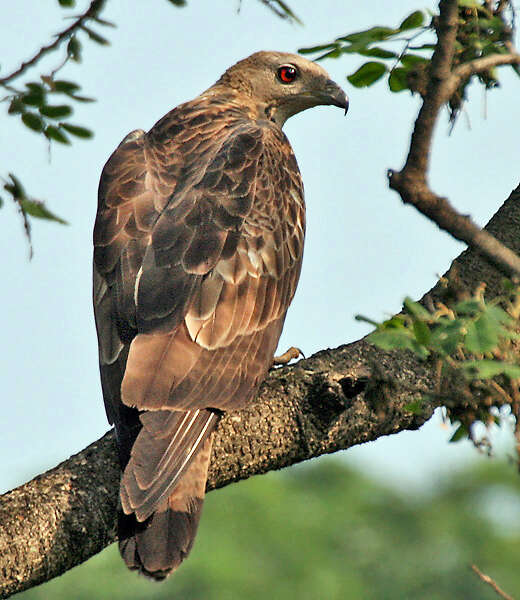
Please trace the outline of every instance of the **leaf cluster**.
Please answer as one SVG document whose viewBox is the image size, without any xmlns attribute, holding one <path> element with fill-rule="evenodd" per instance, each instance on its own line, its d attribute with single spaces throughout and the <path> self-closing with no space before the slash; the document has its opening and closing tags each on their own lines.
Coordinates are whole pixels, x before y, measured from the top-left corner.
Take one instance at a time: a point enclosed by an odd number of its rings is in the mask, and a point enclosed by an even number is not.
<svg viewBox="0 0 520 600">
<path fill-rule="evenodd" d="M 509 405 L 517 421 L 517 428 L 520 414 L 520 359 L 518 352 L 520 321 L 520 287 L 508 281 L 504 283 L 505 293 L 488 302 L 484 297 L 484 286 L 480 286 L 471 296 L 460 299 L 451 304 L 437 303 L 429 309 L 409 298 L 405 298 L 402 312 L 383 322 L 377 322 L 360 315 L 355 318 L 373 325 L 377 328 L 368 337 L 369 341 L 386 350 L 410 350 L 422 359 L 435 361 L 438 378 L 433 390 L 421 390 L 420 399 L 407 408 L 412 412 L 420 412 L 424 401 L 431 397 L 440 397 L 447 408 L 449 417 L 462 423 L 454 437 L 454 441 L 468 436 L 473 439 L 472 426 L 475 422 L 500 424 L 495 408 Z"/>
<path fill-rule="evenodd" d="M 65 121 L 73 114 L 73 108 L 68 102 L 72 100 L 79 102 L 93 102 L 92 98 L 79 95 L 80 86 L 73 82 L 65 80 L 55 80 L 51 77 L 41 76 L 41 82 L 29 82 L 25 84 L 25 89 L 11 96 L 8 111 L 9 115 L 19 115 L 24 125 L 35 132 L 43 135 L 50 141 L 54 141 L 64 144 L 71 144 L 68 134 L 87 140 L 93 136 L 93 132 L 89 129 L 78 125 L 74 125 Z M 58 96 L 58 101 L 54 100 Z"/>
<path fill-rule="evenodd" d="M 82 41 L 79 36 L 84 35 L 93 42 L 106 46 L 109 41 L 92 28 L 91 22 L 99 26 L 106 27 L 114 25 L 98 16 L 103 4 L 92 2 L 87 12 L 75 20 L 73 24 L 55 36 L 55 40 L 47 46 L 43 46 L 36 54 L 9 75 L 0 78 L 0 86 L 6 91 L 6 95 L 0 100 L 7 105 L 7 114 L 19 118 L 23 125 L 44 138 L 49 145 L 55 142 L 67 145 L 71 145 L 71 138 L 88 139 L 93 138 L 93 131 L 86 127 L 68 121 L 73 114 L 73 103 L 94 102 L 93 98 L 82 95 L 80 85 L 75 82 L 58 78 L 57 74 L 69 61 L 80 63 L 82 58 Z M 26 193 L 19 179 L 10 173 L 4 183 L 4 189 L 18 206 L 23 219 L 25 231 L 30 245 L 30 217 L 51 220 L 62 224 L 67 222 L 48 210 L 43 202 L 29 197 Z M 39 80 L 25 82 L 22 86 L 13 84 L 13 80 L 38 63 L 45 54 L 59 50 L 60 44 L 65 44 L 65 55 L 57 67 L 50 72 L 39 75 Z M 58 0 L 59 5 L 66 9 L 73 8 L 76 4 L 75 0 Z"/>
<path fill-rule="evenodd" d="M 428 78 L 427 74 L 435 44 L 433 43 L 431 34 L 435 32 L 439 15 L 415 11 L 405 17 L 397 27 L 377 26 L 361 31 L 342 36 L 329 43 L 300 49 L 299 53 L 317 55 L 316 60 L 339 57 L 350 54 L 377 59 L 365 62 L 353 73 L 347 76 L 348 81 L 355 87 L 369 87 L 386 75 L 390 91 L 399 92 L 406 90 L 424 95 Z M 497 53 L 508 53 L 512 32 L 512 24 L 507 20 L 503 8 L 497 7 L 493 12 L 489 7 L 490 2 L 479 2 L 475 0 L 459 0 L 459 11 L 460 19 L 454 66 L 482 57 Z M 498 82 L 496 69 L 479 75 L 479 80 L 487 88 L 495 87 Z M 458 92 L 458 105 L 463 100 L 466 82 Z M 419 44 L 419 37 L 424 39 Z"/>
<path fill-rule="evenodd" d="M 93 98 L 82 95 L 80 85 L 73 81 L 58 78 L 57 73 L 69 62 L 81 62 L 85 36 L 90 41 L 105 46 L 110 43 L 108 39 L 99 33 L 99 27 L 116 27 L 113 23 L 101 18 L 100 14 L 105 6 L 106 0 L 91 0 L 87 10 L 82 14 L 72 18 L 74 22 L 56 35 L 50 43 L 41 47 L 35 55 L 21 63 L 14 71 L 7 75 L 0 76 L 0 88 L 4 88 L 5 94 L 0 100 L 7 105 L 7 114 L 19 118 L 22 124 L 46 140 L 50 147 L 53 142 L 69 146 L 73 138 L 88 139 L 93 137 L 93 131 L 87 127 L 69 122 L 69 117 L 73 116 L 73 107 L 75 102 L 94 102 Z M 61 223 L 66 222 L 46 209 L 41 201 L 30 200 L 24 193 L 19 192 L 23 189 L 19 180 L 10 173 L 3 187 L 18 205 L 22 216 L 26 233 L 30 245 L 30 217 L 49 219 Z M 13 85 L 13 81 L 37 66 L 40 61 L 45 55 L 57 52 L 64 45 L 66 49 L 64 55 L 59 65 L 49 73 L 39 74 L 37 81 L 28 81 L 22 86 Z M 302 23 L 284 0 L 258 0 L 278 16 L 298 23 Z M 76 7 L 76 0 L 56 0 L 62 9 L 70 9 Z M 188 0 L 168 0 L 170 4 L 178 8 L 186 6 Z M 0 206 L 4 203 L 0 197 Z"/>
<path fill-rule="evenodd" d="M 43 201 L 29 196 L 18 178 L 14 174 L 9 173 L 9 179 L 4 181 L 3 189 L 10 195 L 12 199 L 17 205 L 22 218 L 25 232 L 29 245 L 30 257 L 32 257 L 31 228 L 29 217 L 33 217 L 55 222 L 66 225 L 66 221 L 49 210 Z M 0 196 L 0 207 L 3 203 L 3 200 Z"/>
<path fill-rule="evenodd" d="M 510 44 L 512 40 L 513 26 L 506 20 L 502 7 L 491 10 L 488 2 L 482 3 L 475 0 L 459 0 L 459 20 L 454 61 L 454 66 L 494 54 L 506 54 L 510 52 Z M 487 88 L 496 87 L 498 83 L 498 78 L 495 69 L 477 75 L 481 83 Z M 519 65 L 513 65 L 513 69 L 520 75 Z"/>
</svg>

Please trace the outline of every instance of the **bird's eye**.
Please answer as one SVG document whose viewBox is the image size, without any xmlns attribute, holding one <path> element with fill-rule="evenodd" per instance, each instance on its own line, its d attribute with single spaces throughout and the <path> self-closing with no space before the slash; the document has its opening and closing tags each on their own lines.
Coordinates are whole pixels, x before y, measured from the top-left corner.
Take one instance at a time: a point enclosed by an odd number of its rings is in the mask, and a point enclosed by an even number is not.
<svg viewBox="0 0 520 600">
<path fill-rule="evenodd" d="M 279 68 L 277 72 L 278 77 L 281 82 L 286 84 L 294 82 L 297 77 L 299 73 L 297 68 L 295 66 L 288 64 L 290 65 L 284 65 Z"/>
</svg>

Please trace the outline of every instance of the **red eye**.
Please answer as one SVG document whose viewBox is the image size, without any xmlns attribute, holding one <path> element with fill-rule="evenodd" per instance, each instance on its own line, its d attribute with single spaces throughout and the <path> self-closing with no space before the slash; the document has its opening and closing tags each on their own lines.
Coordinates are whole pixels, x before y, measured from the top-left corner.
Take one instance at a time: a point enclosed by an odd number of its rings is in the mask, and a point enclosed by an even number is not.
<svg viewBox="0 0 520 600">
<path fill-rule="evenodd" d="M 277 73 L 279 80 L 283 83 L 291 83 L 298 77 L 298 72 L 297 68 L 292 65 L 284 65 L 279 68 Z"/>
</svg>

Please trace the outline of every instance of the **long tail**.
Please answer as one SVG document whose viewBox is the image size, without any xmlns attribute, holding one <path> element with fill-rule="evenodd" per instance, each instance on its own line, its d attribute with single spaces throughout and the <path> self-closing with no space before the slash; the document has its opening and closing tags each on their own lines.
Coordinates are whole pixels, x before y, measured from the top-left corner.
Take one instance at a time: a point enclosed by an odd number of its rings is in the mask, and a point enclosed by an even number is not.
<svg viewBox="0 0 520 600">
<path fill-rule="evenodd" d="M 118 523 L 119 546 L 121 555 L 128 567 L 156 580 L 162 580 L 175 570 L 188 555 L 193 545 L 203 504 L 213 435 L 208 432 L 184 469 L 176 472 L 172 481 L 172 473 L 168 467 L 168 451 L 158 462 L 149 460 L 158 448 L 151 448 L 146 433 L 140 441 L 140 434 L 132 451 L 132 457 L 125 470 L 121 484 L 121 506 Z M 145 457 L 148 469 L 142 471 L 140 467 Z M 201 413 L 198 422 L 202 423 L 207 419 Z M 209 420 L 212 430 L 217 418 Z M 176 451 L 171 460 L 180 458 Z M 194 450 L 187 446 L 188 455 Z M 160 474 L 153 468 L 161 467 Z M 168 486 L 167 480 L 176 483 Z M 158 493 L 162 488 L 163 494 Z"/>
</svg>

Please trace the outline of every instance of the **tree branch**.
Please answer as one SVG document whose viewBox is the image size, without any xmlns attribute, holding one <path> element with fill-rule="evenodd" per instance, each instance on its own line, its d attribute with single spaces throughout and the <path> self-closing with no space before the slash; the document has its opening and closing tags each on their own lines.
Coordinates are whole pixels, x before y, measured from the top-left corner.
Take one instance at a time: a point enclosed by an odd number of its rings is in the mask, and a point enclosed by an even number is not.
<svg viewBox="0 0 520 600">
<path fill-rule="evenodd" d="M 518 54 L 494 55 L 466 63 L 453 71 L 451 67 L 453 61 L 455 44 L 457 34 L 458 4 L 457 0 L 441 0 L 439 20 L 437 28 L 438 41 L 432 58 L 428 84 L 425 96 L 414 126 L 409 152 L 403 169 L 399 172 L 388 170 L 389 187 L 398 192 L 404 204 L 412 204 L 415 208 L 457 239 L 466 243 L 472 248 L 478 249 L 487 260 L 509 277 L 520 275 L 520 257 L 513 252 L 486 231 L 480 228 L 467 216 L 456 211 L 447 199 L 436 194 L 429 188 L 427 181 L 427 173 L 434 128 L 441 107 L 453 94 L 463 79 L 499 64 L 516 64 L 520 58 Z"/>
<path fill-rule="evenodd" d="M 55 39 L 52 43 L 42 47 L 38 51 L 34 56 L 21 64 L 20 67 L 8 75 L 0 79 L 0 85 L 4 86 L 21 75 L 29 68 L 39 62 L 41 58 L 58 47 L 62 42 L 70 37 L 74 32 L 82 27 L 86 21 L 99 15 L 104 6 L 106 0 L 92 0 L 87 10 L 81 15 L 67 28 L 56 35 Z"/>
<path fill-rule="evenodd" d="M 414 173 L 418 180 L 425 182 L 428 166 L 434 127 L 441 107 L 446 98 L 444 90 L 451 76 L 451 66 L 453 59 L 457 31 L 458 13 L 458 0 L 441 0 L 440 7 L 439 23 L 437 28 L 438 42 L 432 57 L 430 76 L 427 88 L 427 92 L 415 123 L 408 156 L 403 171 L 407 173 Z"/>
<path fill-rule="evenodd" d="M 476 74 L 485 72 L 497 66 L 510 65 L 520 65 L 520 54 L 514 53 L 504 54 L 494 54 L 481 58 L 476 59 L 462 64 L 454 69 L 445 90 L 445 101 L 447 101 L 455 92 L 461 83 L 462 83 L 470 77 Z"/>
<path fill-rule="evenodd" d="M 208 491 L 256 474 L 280 468 L 326 453 L 330 453 L 406 429 L 416 429 L 425 422 L 440 403 L 438 399 L 424 406 L 424 412 L 419 415 L 408 412 L 404 406 L 417 398 L 417 389 L 432 388 L 435 377 L 434 366 L 408 353 L 382 351 L 363 340 L 321 352 L 292 366 L 273 371 L 263 385 L 257 401 L 244 411 L 225 415 L 217 430 L 208 481 Z M 48 580 L 83 562 L 115 540 L 115 517 L 120 476 L 113 433 L 109 432 L 98 441 L 53 469 L 1 497 L 0 504 L 0 595 L 4 598 Z M 489 223 L 488 230 L 516 250 L 520 250 L 520 185 Z M 471 289 L 481 281 L 486 282 L 489 292 L 499 291 L 501 275 L 473 251 L 466 251 L 456 261 L 460 280 Z M 436 286 L 431 292 L 434 296 L 440 291 Z"/>
<path fill-rule="evenodd" d="M 478 227 L 469 216 L 460 214 L 450 203 L 447 198 L 436 195 L 420 177 L 404 168 L 401 172 L 389 172 L 390 187 L 398 192 L 401 196 L 403 203 L 412 205 L 424 215 L 437 224 L 439 228 L 447 232 L 457 239 L 466 243 L 472 248 L 477 249 L 492 264 L 508 277 L 520 275 L 520 260 L 519 256 L 486 231 Z"/>
<path fill-rule="evenodd" d="M 487 575 L 483 574 L 477 566 L 473 564 L 471 568 L 483 582 L 490 586 L 496 593 L 500 597 L 506 600 L 514 600 L 513 597 L 503 591 L 493 579 Z"/>
</svg>

